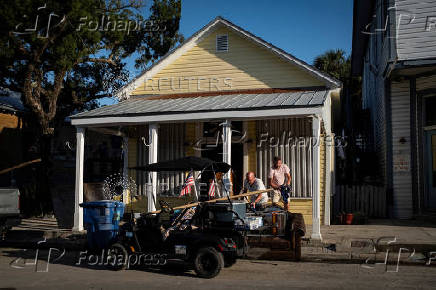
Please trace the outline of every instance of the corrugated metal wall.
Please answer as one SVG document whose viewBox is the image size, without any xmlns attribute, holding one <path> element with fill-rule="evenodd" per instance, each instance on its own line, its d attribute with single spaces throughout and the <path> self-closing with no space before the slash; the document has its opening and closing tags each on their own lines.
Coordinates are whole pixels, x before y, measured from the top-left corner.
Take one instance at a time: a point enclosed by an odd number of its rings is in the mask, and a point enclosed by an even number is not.
<svg viewBox="0 0 436 290">
<path fill-rule="evenodd" d="M 410 139 L 411 141 L 410 130 L 410 82 L 407 80 L 400 82 L 392 82 L 391 87 L 391 111 L 392 133 L 392 153 L 393 165 L 398 160 L 404 159 L 408 160 L 410 168 L 411 163 L 410 156 L 411 152 Z M 396 170 L 395 165 L 392 172 L 393 184 L 393 216 L 399 218 L 411 218 L 413 214 L 412 181 L 411 170 L 405 171 Z M 399 142 L 403 137 L 406 142 Z"/>
<path fill-rule="evenodd" d="M 178 124 L 160 124 L 158 134 L 158 161 L 163 161 L 180 158 L 184 156 L 184 147 L 185 125 L 183 122 Z M 158 193 L 166 195 L 178 194 L 178 187 L 182 185 L 184 181 L 184 172 L 162 172 L 158 174 Z M 146 126 L 140 128 L 141 132 L 140 135 L 144 136 L 144 139 L 139 138 L 138 143 L 137 165 L 139 166 L 148 164 L 148 137 L 148 127 Z M 142 171 L 138 171 L 137 174 L 138 194 L 142 195 L 146 195 L 147 191 L 148 178 L 148 173 Z M 149 185 L 148 189 L 152 189 Z"/>
<path fill-rule="evenodd" d="M 184 157 L 184 149 L 185 127 L 185 123 L 180 123 L 176 124 L 161 124 L 159 130 L 159 135 L 158 161 L 165 161 Z M 158 175 L 158 193 L 165 195 L 179 194 L 178 189 L 184 182 L 184 172 L 160 172 Z"/>
<path fill-rule="evenodd" d="M 269 120 L 256 121 L 257 143 L 257 174 L 267 186 L 268 173 L 272 163 L 273 157 L 277 155 L 281 157 L 283 162 L 288 165 L 291 171 L 292 183 L 292 197 L 312 197 L 312 148 L 310 145 L 310 138 L 312 134 L 312 125 L 310 119 L 306 118 L 295 118 L 291 119 Z"/>
</svg>

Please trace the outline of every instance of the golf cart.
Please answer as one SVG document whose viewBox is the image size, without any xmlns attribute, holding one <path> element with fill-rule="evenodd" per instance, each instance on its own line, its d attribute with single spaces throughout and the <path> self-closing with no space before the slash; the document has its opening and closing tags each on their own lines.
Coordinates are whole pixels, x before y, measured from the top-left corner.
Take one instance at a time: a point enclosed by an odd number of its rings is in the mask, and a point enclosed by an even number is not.
<svg viewBox="0 0 436 290">
<path fill-rule="evenodd" d="M 233 201 L 229 198 L 221 198 L 217 201 L 212 200 L 208 201 L 206 196 L 199 194 L 194 189 L 197 202 L 182 207 L 181 211 L 175 211 L 165 200 L 159 200 L 160 210 L 143 214 L 136 218 L 131 217 L 129 221 L 121 225 L 117 240 L 108 250 L 115 257 L 110 265 L 115 269 L 119 270 L 127 268 L 125 261 L 130 260 L 130 255 L 158 255 L 158 261 L 176 259 L 185 261 L 189 265 L 193 267 L 198 276 L 205 278 L 214 278 L 223 267 L 228 267 L 234 264 L 238 258 L 246 253 L 247 248 L 245 231 L 236 231 L 234 225 L 236 219 L 244 224 L 245 210 L 245 203 Z M 208 159 L 193 157 L 187 157 L 181 159 L 156 163 L 141 167 L 136 167 L 132 169 L 157 172 L 166 171 L 200 171 L 200 180 L 215 180 L 215 173 L 227 173 L 230 169 L 230 165 L 220 162 L 214 162 Z M 168 214 L 172 217 L 166 222 L 161 218 L 163 214 Z M 114 262 L 120 255 L 124 263 Z"/>
</svg>

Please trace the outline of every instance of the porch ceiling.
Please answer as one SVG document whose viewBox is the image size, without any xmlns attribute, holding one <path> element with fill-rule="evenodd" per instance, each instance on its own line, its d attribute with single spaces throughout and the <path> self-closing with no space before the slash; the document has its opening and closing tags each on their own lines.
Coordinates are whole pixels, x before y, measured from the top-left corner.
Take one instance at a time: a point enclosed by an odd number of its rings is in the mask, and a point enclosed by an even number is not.
<svg viewBox="0 0 436 290">
<path fill-rule="evenodd" d="M 83 124 L 92 125 L 94 120 L 97 123 L 111 123 L 117 119 L 126 121 L 137 119 L 142 116 L 157 120 L 166 121 L 177 120 L 187 114 L 203 116 L 205 113 L 209 116 L 213 118 L 238 116 L 245 117 L 252 115 L 263 115 L 267 112 L 283 110 L 287 111 L 286 114 L 292 113 L 304 115 L 310 113 L 310 108 L 322 107 L 329 91 L 327 90 L 321 90 L 319 91 L 297 91 L 277 93 L 261 94 L 240 94 L 220 95 L 205 97 L 179 98 L 163 99 L 148 99 L 144 97 L 131 98 L 114 105 L 106 106 L 71 116 L 73 126 Z M 232 114 L 226 114 L 226 112 L 236 112 Z M 109 122 L 103 122 L 104 119 Z M 173 115 L 181 115 L 176 117 Z"/>
</svg>

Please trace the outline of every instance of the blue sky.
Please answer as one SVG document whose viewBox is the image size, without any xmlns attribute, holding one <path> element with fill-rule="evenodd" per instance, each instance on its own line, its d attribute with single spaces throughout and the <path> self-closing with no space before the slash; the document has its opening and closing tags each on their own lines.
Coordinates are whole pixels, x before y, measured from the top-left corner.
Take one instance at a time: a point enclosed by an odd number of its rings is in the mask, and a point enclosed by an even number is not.
<svg viewBox="0 0 436 290">
<path fill-rule="evenodd" d="M 210 21 L 217 16 L 221 16 L 232 22 L 308 63 L 312 64 L 315 57 L 329 49 L 342 49 L 351 54 L 352 18 L 353 0 L 347 0 L 236 0 L 223 0 L 219 1 L 205 0 L 182 0 L 182 14 L 180 32 L 187 38 L 200 29 Z M 134 68 L 134 61 L 129 59 L 128 64 L 131 78 L 137 75 L 141 72 Z M 102 104 L 114 103 L 113 100 L 104 100 Z"/>
</svg>

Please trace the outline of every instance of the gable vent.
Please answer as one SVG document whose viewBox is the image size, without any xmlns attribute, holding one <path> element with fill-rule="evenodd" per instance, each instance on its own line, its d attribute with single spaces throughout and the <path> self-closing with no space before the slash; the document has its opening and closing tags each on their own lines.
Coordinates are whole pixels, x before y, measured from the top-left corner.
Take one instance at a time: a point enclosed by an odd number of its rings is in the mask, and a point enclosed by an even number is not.
<svg viewBox="0 0 436 290">
<path fill-rule="evenodd" d="M 217 35 L 216 38 L 216 51 L 219 52 L 224 52 L 228 51 L 228 35 Z"/>
</svg>

